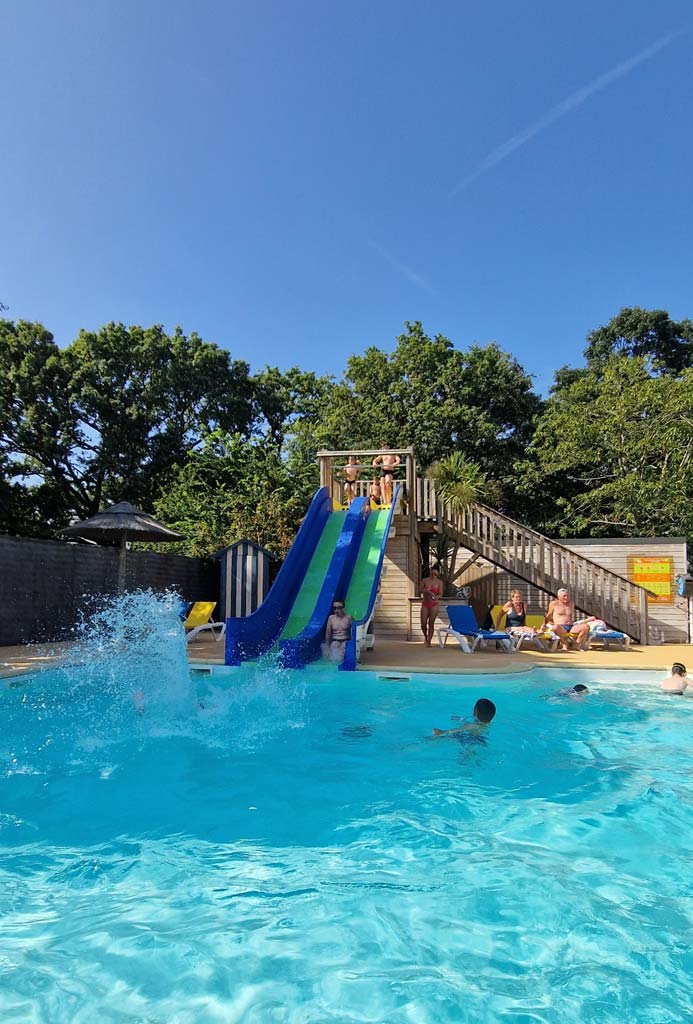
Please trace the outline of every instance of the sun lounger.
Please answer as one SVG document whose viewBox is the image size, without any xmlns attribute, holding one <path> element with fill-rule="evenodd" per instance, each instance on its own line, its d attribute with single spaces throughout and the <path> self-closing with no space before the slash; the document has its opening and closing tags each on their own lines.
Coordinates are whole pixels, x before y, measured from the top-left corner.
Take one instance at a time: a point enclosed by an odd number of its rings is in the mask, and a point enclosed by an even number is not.
<svg viewBox="0 0 693 1024">
<path fill-rule="evenodd" d="M 453 636 L 458 642 L 462 651 L 469 654 L 473 653 L 482 644 L 489 642 L 499 642 L 507 653 L 513 653 L 516 647 L 514 639 L 509 633 L 495 630 L 484 630 L 479 628 L 473 609 L 469 606 L 458 606 L 450 605 L 446 607 L 450 625 L 437 627 L 436 633 L 440 647 L 445 646 L 449 636 Z"/>
<path fill-rule="evenodd" d="M 620 631 L 607 629 L 596 629 L 589 632 L 588 643 L 590 648 L 595 641 L 600 641 L 607 650 L 612 642 L 626 651 L 630 649 L 631 639 L 628 635 Z"/>
<path fill-rule="evenodd" d="M 221 640 L 225 633 L 225 622 L 212 622 L 212 615 L 217 602 L 198 601 L 193 604 L 185 620 L 184 625 L 186 632 L 186 642 L 189 643 L 205 630 L 211 630 L 217 642 Z M 214 633 L 218 628 L 219 634 Z"/>
<path fill-rule="evenodd" d="M 541 651 L 554 650 L 559 646 L 559 639 L 551 629 L 540 630 L 545 618 L 538 614 L 527 614 L 525 618 L 526 631 L 523 632 L 523 627 L 513 627 L 511 633 L 516 642 L 515 649 L 519 651 L 526 646 L 534 646 Z M 493 605 L 491 611 L 493 622 L 497 624 L 501 629 L 505 626 L 506 613 L 502 613 L 502 605 Z"/>
</svg>

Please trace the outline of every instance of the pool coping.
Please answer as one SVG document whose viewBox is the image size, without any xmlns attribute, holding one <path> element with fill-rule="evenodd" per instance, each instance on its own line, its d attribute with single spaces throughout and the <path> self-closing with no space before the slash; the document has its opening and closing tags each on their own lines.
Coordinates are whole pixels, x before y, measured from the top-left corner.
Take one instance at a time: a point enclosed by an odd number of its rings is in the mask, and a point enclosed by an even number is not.
<svg viewBox="0 0 693 1024">
<path fill-rule="evenodd" d="M 422 644 L 384 642 L 377 651 L 368 651 L 356 671 L 379 674 L 471 677 L 490 676 L 525 676 L 537 669 L 577 672 L 591 671 L 626 674 L 642 672 L 666 672 L 673 661 L 685 659 L 689 645 L 680 644 L 632 649 L 626 652 L 616 650 L 581 652 L 569 658 L 545 653 L 525 651 L 510 655 L 500 652 L 477 652 L 468 656 L 453 648 L 427 650 Z M 71 644 L 54 645 L 43 644 L 0 648 L 0 683 L 60 667 L 69 657 Z M 188 664 L 192 669 L 227 670 L 216 650 L 201 644 L 195 649 L 188 649 Z M 345 683 L 354 676 L 345 672 Z"/>
</svg>

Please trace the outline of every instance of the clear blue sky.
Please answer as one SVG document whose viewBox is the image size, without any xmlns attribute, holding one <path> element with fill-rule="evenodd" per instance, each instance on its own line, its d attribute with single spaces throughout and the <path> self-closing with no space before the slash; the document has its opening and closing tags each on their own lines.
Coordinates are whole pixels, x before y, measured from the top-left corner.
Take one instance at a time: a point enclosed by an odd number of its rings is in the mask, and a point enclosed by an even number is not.
<svg viewBox="0 0 693 1024">
<path fill-rule="evenodd" d="M 292 0 L 213 0 L 6 0 L 0 11 L 2 120 L 0 126 L 0 298 L 11 307 L 7 316 L 42 320 L 62 343 L 111 319 L 194 330 L 259 368 L 266 363 L 339 373 L 347 356 L 372 344 L 390 348 L 405 319 L 421 319 L 429 333 L 443 332 L 459 346 L 494 339 L 517 356 L 545 389 L 555 366 L 580 360 L 585 334 L 628 304 L 667 308 L 674 317 L 692 316 L 693 10 L 688 0 L 584 0 L 580 3 L 450 0 Z"/>
</svg>

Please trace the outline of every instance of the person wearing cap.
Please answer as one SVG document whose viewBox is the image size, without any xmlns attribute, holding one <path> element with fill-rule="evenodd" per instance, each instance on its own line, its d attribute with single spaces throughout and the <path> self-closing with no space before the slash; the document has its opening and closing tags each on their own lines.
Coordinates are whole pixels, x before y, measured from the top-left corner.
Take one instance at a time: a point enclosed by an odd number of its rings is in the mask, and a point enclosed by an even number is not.
<svg viewBox="0 0 693 1024">
<path fill-rule="evenodd" d="M 560 588 L 555 599 L 551 600 L 540 632 L 549 627 L 559 639 L 563 649 L 567 651 L 575 648 L 581 649 L 589 634 L 589 625 L 585 622 L 576 622 L 575 605 L 570 599 L 569 591 L 565 588 Z"/>
<path fill-rule="evenodd" d="M 333 605 L 333 611 L 327 620 L 325 631 L 325 641 L 323 647 L 324 656 L 332 661 L 339 662 L 343 660 L 347 641 L 350 639 L 352 626 L 354 621 L 352 616 L 346 613 L 343 600 L 334 600 Z"/>
</svg>

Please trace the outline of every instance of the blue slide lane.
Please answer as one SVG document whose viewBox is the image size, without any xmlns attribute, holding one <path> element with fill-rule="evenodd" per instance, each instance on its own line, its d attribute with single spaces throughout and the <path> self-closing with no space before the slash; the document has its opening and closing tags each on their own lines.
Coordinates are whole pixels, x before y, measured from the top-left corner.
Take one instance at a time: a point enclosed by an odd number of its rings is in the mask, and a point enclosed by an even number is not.
<svg viewBox="0 0 693 1024">
<path fill-rule="evenodd" d="M 345 656 L 338 669 L 345 671 L 355 671 L 357 666 L 356 649 L 356 636 L 357 626 L 362 625 L 367 622 L 373 611 L 378 590 L 386 546 L 399 493 L 400 485 L 396 485 L 393 495 L 388 517 L 381 544 L 367 609 L 364 616 L 353 623 L 350 640 L 346 643 Z"/>
<path fill-rule="evenodd" d="M 288 554 L 281 567 L 266 599 L 254 613 L 242 618 L 227 618 L 226 623 L 225 648 L 225 665 L 239 665 L 245 660 L 257 657 L 272 648 L 286 624 L 297 594 L 301 587 L 313 555 L 332 512 L 332 503 L 328 490 L 325 486 L 317 491 Z"/>
<path fill-rule="evenodd" d="M 331 611 L 334 598 L 344 599 L 356 561 L 370 510 L 370 504 L 367 498 L 358 498 L 351 503 L 347 514 L 310 620 L 305 627 L 297 636 L 280 641 L 280 660 L 286 667 L 299 668 L 320 656 L 326 621 Z"/>
</svg>

